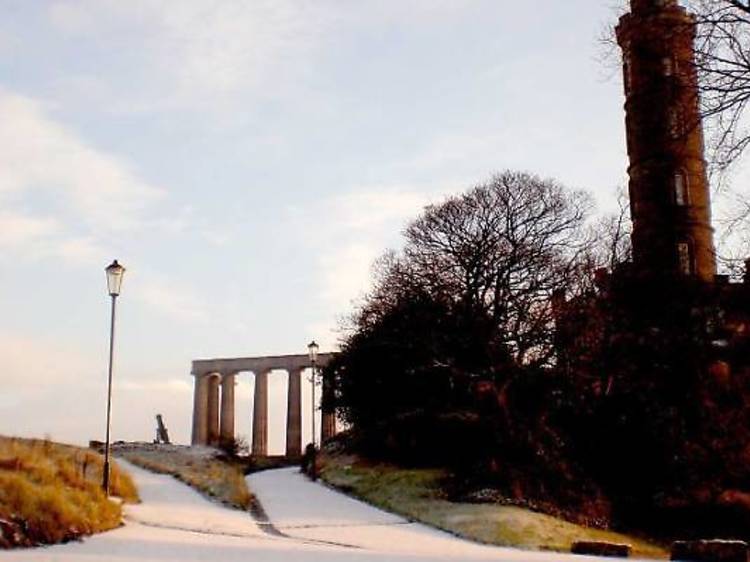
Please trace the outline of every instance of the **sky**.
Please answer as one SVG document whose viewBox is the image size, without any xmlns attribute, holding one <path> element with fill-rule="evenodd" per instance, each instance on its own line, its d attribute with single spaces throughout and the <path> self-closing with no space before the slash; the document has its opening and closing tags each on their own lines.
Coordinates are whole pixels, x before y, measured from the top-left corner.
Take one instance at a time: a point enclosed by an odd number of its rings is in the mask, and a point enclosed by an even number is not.
<svg viewBox="0 0 750 562">
<path fill-rule="evenodd" d="M 118 303 L 113 426 L 114 439 L 153 439 L 155 413 L 162 413 L 174 441 L 188 442 L 192 407 L 191 359 L 302 353 L 314 337 L 325 351 L 335 349 L 340 322 L 369 285 L 371 262 L 388 247 L 398 247 L 403 227 L 424 205 L 465 190 L 503 169 L 526 170 L 593 193 L 602 213 L 613 207 L 615 189 L 626 182 L 623 100 L 618 72 L 602 61 L 598 37 L 614 16 L 611 0 L 356 0 L 0 0 L 0 343 L 3 389 L 0 399 L 0 433 L 52 438 L 77 443 L 103 438 L 109 316 L 104 267 L 116 257 L 127 269 Z M 285 374 L 271 375 L 271 452 L 282 452 Z M 243 375 L 238 390 L 237 433 L 250 434 L 251 375 Z"/>
</svg>

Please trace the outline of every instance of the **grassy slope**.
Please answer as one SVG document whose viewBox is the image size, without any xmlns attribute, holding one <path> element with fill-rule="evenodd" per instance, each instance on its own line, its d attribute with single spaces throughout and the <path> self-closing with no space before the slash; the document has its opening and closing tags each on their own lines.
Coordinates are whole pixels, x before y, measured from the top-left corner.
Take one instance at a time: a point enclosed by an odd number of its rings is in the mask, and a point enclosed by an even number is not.
<svg viewBox="0 0 750 562">
<path fill-rule="evenodd" d="M 242 509 L 248 509 L 255 499 L 247 488 L 242 467 L 213 457 L 211 452 L 172 445 L 128 444 L 117 448 L 116 454 L 137 465 L 154 472 L 171 475 L 210 497 L 215 498 L 229 505 Z"/>
<path fill-rule="evenodd" d="M 7 547 L 60 542 L 117 527 L 121 521 L 121 505 L 107 499 L 101 489 L 103 458 L 93 451 L 47 441 L 0 437 L 0 547 Z M 137 491 L 130 477 L 113 464 L 112 475 L 112 492 L 127 502 L 138 502 Z"/>
<path fill-rule="evenodd" d="M 578 540 L 599 540 L 630 544 L 633 548 L 633 555 L 639 557 L 664 558 L 668 555 L 662 548 L 633 537 L 609 531 L 584 527 L 564 520 L 519 507 L 494 504 L 474 504 L 450 502 L 444 499 L 439 484 L 445 473 L 439 470 L 406 470 L 383 464 L 368 464 L 349 456 L 336 456 L 326 455 L 321 459 L 322 477 L 325 481 L 374 505 L 467 538 L 490 544 L 538 550 L 570 551 L 571 543 Z"/>
</svg>

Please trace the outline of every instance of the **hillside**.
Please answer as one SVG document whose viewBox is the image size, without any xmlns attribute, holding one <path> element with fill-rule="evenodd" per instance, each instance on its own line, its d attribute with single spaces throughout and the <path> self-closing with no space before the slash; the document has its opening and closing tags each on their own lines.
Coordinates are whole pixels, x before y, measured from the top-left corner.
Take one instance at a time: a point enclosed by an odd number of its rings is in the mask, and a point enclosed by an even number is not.
<svg viewBox="0 0 750 562">
<path fill-rule="evenodd" d="M 177 445 L 155 445 L 147 443 L 121 443 L 114 446 L 113 450 L 117 455 L 138 466 L 156 473 L 168 474 L 190 486 L 210 498 L 214 498 L 227 505 L 240 509 L 247 509 L 253 506 L 254 499 L 252 494 L 248 489 L 244 474 L 245 466 L 240 462 L 233 461 L 213 449 L 206 447 L 189 447 Z"/>
<path fill-rule="evenodd" d="M 0 436 L 0 547 L 7 548 L 64 542 L 117 527 L 121 521 L 121 502 L 109 500 L 101 490 L 103 459 L 100 455 L 90 450 L 44 440 L 24 439 Z M 126 502 L 138 502 L 138 493 L 129 475 L 112 464 L 111 493 Z"/>
<path fill-rule="evenodd" d="M 450 500 L 444 488 L 447 471 L 436 469 L 409 469 L 386 463 L 372 462 L 355 454 L 335 452 L 332 446 L 319 457 L 321 478 L 330 485 L 380 508 L 481 543 L 525 549 L 570 552 L 572 543 L 578 541 L 601 541 L 631 545 L 634 556 L 641 558 L 665 558 L 667 554 L 664 548 L 646 540 L 607 530 L 586 527 L 557 517 L 514 505 L 488 501 L 470 503 Z"/>
</svg>

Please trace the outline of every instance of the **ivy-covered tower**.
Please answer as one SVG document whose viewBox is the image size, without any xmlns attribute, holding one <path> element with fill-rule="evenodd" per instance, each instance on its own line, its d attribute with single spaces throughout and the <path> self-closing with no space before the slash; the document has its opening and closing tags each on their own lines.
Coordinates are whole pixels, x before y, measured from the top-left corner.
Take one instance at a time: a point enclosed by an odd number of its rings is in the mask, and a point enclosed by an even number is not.
<svg viewBox="0 0 750 562">
<path fill-rule="evenodd" d="M 706 282 L 714 282 L 716 265 L 704 147 L 694 49 L 695 19 L 674 0 L 631 0 L 631 12 L 622 16 L 616 29 L 617 39 L 623 52 L 627 141 L 629 160 L 629 191 L 633 231 L 632 237 L 634 265 L 638 274 L 651 277 L 690 277 Z"/>
</svg>

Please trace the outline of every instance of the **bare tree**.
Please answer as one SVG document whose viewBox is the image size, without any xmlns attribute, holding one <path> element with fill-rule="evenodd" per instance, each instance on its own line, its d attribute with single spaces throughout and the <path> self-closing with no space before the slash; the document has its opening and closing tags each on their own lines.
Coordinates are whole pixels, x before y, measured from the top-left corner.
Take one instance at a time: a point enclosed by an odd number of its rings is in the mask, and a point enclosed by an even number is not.
<svg viewBox="0 0 750 562">
<path fill-rule="evenodd" d="M 579 277 L 582 257 L 589 248 L 585 238 L 585 224 L 591 202 L 585 193 L 568 191 L 556 182 L 517 172 L 505 172 L 463 194 L 426 208 L 423 215 L 410 224 L 405 233 L 406 243 L 401 256 L 390 255 L 385 258 L 383 272 L 378 287 L 369 300 L 372 312 L 405 287 L 418 288 L 443 301 L 448 301 L 466 317 L 487 318 L 493 328 L 494 334 L 509 351 L 517 364 L 545 364 L 552 359 L 554 334 L 551 305 L 552 295 L 561 289 L 570 288 Z"/>
<path fill-rule="evenodd" d="M 709 153 L 708 158 L 722 193 L 722 198 L 727 202 L 726 209 L 719 219 L 718 261 L 722 271 L 736 278 L 744 274 L 744 258 L 750 245 L 746 232 L 750 218 L 750 206 L 747 193 L 738 191 L 726 184 L 726 172 L 743 157 L 750 143 L 750 126 L 748 108 L 750 101 L 750 0 L 686 0 L 686 7 L 696 15 L 696 63 L 699 81 L 702 113 L 706 127 Z"/>
<path fill-rule="evenodd" d="M 629 207 L 628 197 L 624 189 L 617 189 L 617 212 L 601 216 L 597 219 L 591 230 L 590 236 L 593 241 L 590 251 L 592 263 L 589 270 L 603 268 L 614 272 L 621 264 L 632 261 L 632 249 L 631 238 L 632 226 Z"/>
<path fill-rule="evenodd" d="M 686 5 L 696 16 L 697 28 L 696 51 L 696 63 L 698 72 L 703 116 L 711 119 L 707 122 L 710 134 L 711 162 L 722 172 L 742 155 L 750 143 L 750 130 L 747 126 L 747 110 L 750 99 L 750 2 L 746 0 L 689 0 Z"/>
</svg>

